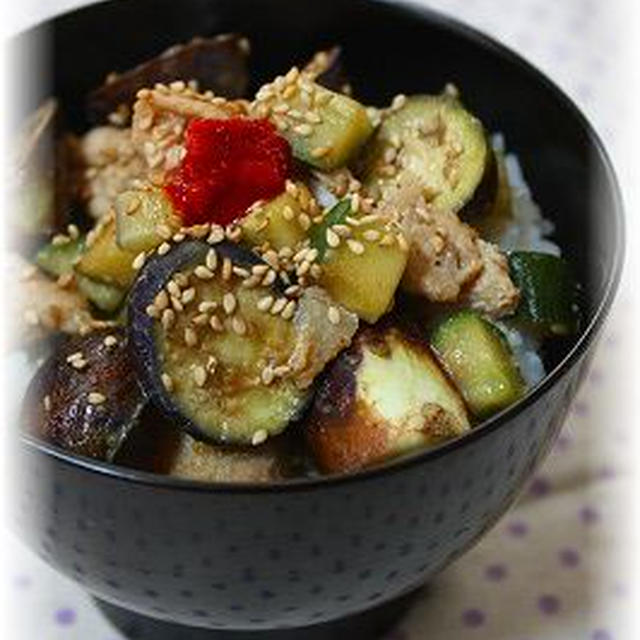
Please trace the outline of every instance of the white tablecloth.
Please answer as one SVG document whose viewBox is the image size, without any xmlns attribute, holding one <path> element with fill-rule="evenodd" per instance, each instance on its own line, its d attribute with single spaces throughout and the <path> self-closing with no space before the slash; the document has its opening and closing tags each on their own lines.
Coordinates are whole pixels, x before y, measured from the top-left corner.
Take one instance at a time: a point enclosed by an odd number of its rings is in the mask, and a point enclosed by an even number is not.
<svg viewBox="0 0 640 640">
<path fill-rule="evenodd" d="M 627 411 L 633 388 L 630 361 L 635 349 L 631 342 L 633 291 L 628 277 L 606 331 L 592 371 L 552 454 L 508 516 L 475 548 L 440 576 L 388 640 L 634 640 L 639 636 L 631 627 L 635 556 L 630 545 L 633 519 L 630 502 L 635 419 Z M 546 72 L 574 98 L 593 121 L 618 163 L 628 202 L 637 202 L 630 166 L 631 101 L 625 97 L 630 82 L 624 63 L 626 46 L 632 42 L 626 28 L 634 20 L 629 10 L 633 2 L 584 0 L 431 0 L 430 4 L 489 32 L 525 55 Z M 13 560 L 7 577 L 10 607 L 18 619 L 12 637 L 21 640 L 116 640 L 121 637 L 97 613 L 82 590 L 44 565 L 18 542 L 10 539 L 8 550 Z M 84 3 L 72 0 L 25 3 L 16 10 L 15 22 L 21 26 L 56 9 Z M 633 252 L 627 274 L 633 273 L 637 253 Z"/>
</svg>

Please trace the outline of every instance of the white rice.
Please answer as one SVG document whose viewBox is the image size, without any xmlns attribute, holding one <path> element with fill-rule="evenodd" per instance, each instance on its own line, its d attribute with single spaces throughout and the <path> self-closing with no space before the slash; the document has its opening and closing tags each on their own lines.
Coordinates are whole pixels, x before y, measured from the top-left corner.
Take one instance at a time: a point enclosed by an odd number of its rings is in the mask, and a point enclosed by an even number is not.
<svg viewBox="0 0 640 640">
<path fill-rule="evenodd" d="M 508 180 L 510 186 L 513 218 L 507 225 L 499 241 L 499 246 L 506 252 L 518 250 L 542 252 L 556 256 L 561 256 L 561 248 L 547 237 L 555 231 L 553 222 L 543 217 L 541 210 L 534 200 L 530 189 L 524 177 L 522 168 L 515 154 L 507 152 L 503 134 L 495 134 L 492 139 L 492 145 L 496 151 L 503 153 Z M 541 381 L 545 375 L 544 365 L 539 353 L 541 343 L 534 337 L 523 333 L 506 320 L 498 323 L 510 346 L 522 375 L 529 389 Z"/>
</svg>

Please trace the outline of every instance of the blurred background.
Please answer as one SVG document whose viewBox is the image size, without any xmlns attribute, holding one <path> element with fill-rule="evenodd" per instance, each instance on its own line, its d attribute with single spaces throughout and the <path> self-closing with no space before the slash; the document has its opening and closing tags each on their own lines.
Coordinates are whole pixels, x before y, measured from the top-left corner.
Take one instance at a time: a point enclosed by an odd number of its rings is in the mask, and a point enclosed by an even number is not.
<svg viewBox="0 0 640 640">
<path fill-rule="evenodd" d="M 637 297 L 633 280 L 638 273 L 636 160 L 639 128 L 634 118 L 638 111 L 637 28 L 640 22 L 635 0 L 425 0 L 413 2 L 443 11 L 486 32 L 511 47 L 542 69 L 574 99 L 599 131 L 617 167 L 627 206 L 630 242 L 624 282 L 593 367 L 554 450 L 512 511 L 480 544 L 427 587 L 420 601 L 387 640 L 467 640 L 633 640 L 639 637 L 633 616 L 638 572 L 637 545 L 633 545 L 637 519 L 634 473 L 637 448 L 634 396 L 637 390 L 638 345 L 634 335 Z M 119 640 L 120 636 L 104 622 L 81 590 L 51 570 L 10 536 L 3 548 L 10 559 L 4 571 L 5 602 L 15 618 L 12 637 L 19 640 Z M 27 0 L 5 8 L 4 30 L 14 33 L 61 11 L 88 3 L 77 0 Z"/>
</svg>

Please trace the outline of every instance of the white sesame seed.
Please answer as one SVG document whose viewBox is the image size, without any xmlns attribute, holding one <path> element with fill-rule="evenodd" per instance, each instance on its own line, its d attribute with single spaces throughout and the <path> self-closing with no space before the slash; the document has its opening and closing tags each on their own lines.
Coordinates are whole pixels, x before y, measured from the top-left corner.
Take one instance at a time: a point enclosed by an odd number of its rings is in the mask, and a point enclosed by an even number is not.
<svg viewBox="0 0 640 640">
<path fill-rule="evenodd" d="M 106 400 L 106 396 L 101 393 L 97 392 L 90 392 L 87 397 L 90 404 L 94 405 L 98 405 L 103 404 Z"/>
<path fill-rule="evenodd" d="M 210 355 L 209 354 L 207 361 L 207 363 L 206 368 L 208 372 L 213 373 L 214 373 L 218 363 L 216 358 L 214 356 Z"/>
<path fill-rule="evenodd" d="M 258 264 L 253 266 L 251 270 L 254 275 L 262 276 L 263 275 L 269 270 L 269 266 L 266 264 Z"/>
<path fill-rule="evenodd" d="M 225 329 L 219 317 L 215 315 L 212 315 L 209 321 L 209 326 L 210 324 L 211 329 L 217 332 L 221 332 Z"/>
<path fill-rule="evenodd" d="M 285 186 L 286 192 L 293 197 L 296 198 L 298 195 L 299 190 L 297 185 L 292 181 L 291 180 L 287 180 Z"/>
<path fill-rule="evenodd" d="M 69 243 L 71 240 L 69 237 L 63 234 L 56 234 L 52 239 L 51 244 L 54 246 L 61 246 Z"/>
<path fill-rule="evenodd" d="M 305 213 L 301 213 L 298 217 L 298 222 L 304 231 L 308 231 L 311 226 L 311 220 L 309 216 Z"/>
<path fill-rule="evenodd" d="M 284 246 L 279 250 L 278 255 L 279 258 L 284 260 L 288 259 L 292 257 L 294 252 L 292 248 L 288 246 Z"/>
<path fill-rule="evenodd" d="M 184 310 L 184 306 L 182 305 L 181 301 L 178 297 L 174 296 L 170 296 L 171 305 L 176 312 L 181 312 Z"/>
<path fill-rule="evenodd" d="M 261 380 L 263 384 L 268 386 L 273 382 L 274 378 L 274 374 L 273 370 L 271 366 L 267 366 L 262 369 L 261 374 Z"/>
<path fill-rule="evenodd" d="M 260 282 L 260 276 L 255 275 L 251 275 L 251 276 L 243 280 L 241 286 L 244 288 L 252 288 L 257 286 Z"/>
<path fill-rule="evenodd" d="M 256 305 L 259 310 L 264 312 L 269 310 L 273 304 L 274 300 L 273 296 L 268 295 L 261 298 Z"/>
<path fill-rule="evenodd" d="M 231 323 L 232 330 L 238 335 L 245 335 L 247 330 L 247 325 L 243 318 L 239 316 L 233 316 Z"/>
<path fill-rule="evenodd" d="M 329 306 L 328 313 L 328 318 L 331 324 L 338 325 L 341 319 L 341 315 L 339 309 L 334 306 Z"/>
<path fill-rule="evenodd" d="M 326 231 L 326 240 L 329 247 L 336 248 L 340 245 L 340 236 L 334 231 L 330 227 Z"/>
<path fill-rule="evenodd" d="M 296 271 L 296 275 L 300 277 L 301 276 L 303 276 L 310 270 L 311 264 L 309 261 L 305 260 L 297 267 Z"/>
<path fill-rule="evenodd" d="M 227 315 L 231 315 L 235 310 L 237 306 L 237 302 L 236 298 L 232 292 L 228 292 L 224 294 L 222 301 L 222 305 L 224 310 Z"/>
<path fill-rule="evenodd" d="M 186 239 L 186 234 L 182 232 L 177 232 L 179 233 L 175 233 L 172 237 L 172 240 L 176 243 L 180 243 Z"/>
<path fill-rule="evenodd" d="M 397 241 L 400 248 L 403 252 L 405 252 L 409 250 L 409 246 L 404 235 L 402 233 L 398 233 L 396 236 Z"/>
<path fill-rule="evenodd" d="M 181 295 L 181 290 L 178 284 L 175 280 L 171 280 L 167 283 L 166 288 L 167 290 L 170 295 L 176 297 L 180 297 Z"/>
<path fill-rule="evenodd" d="M 239 277 L 242 278 L 248 278 L 250 275 L 250 271 L 243 267 L 237 266 L 234 265 L 232 269 L 233 273 Z"/>
<path fill-rule="evenodd" d="M 231 260 L 227 257 L 223 258 L 222 273 L 222 277 L 223 281 L 227 281 L 231 278 L 232 272 L 232 264 Z"/>
<path fill-rule="evenodd" d="M 207 267 L 203 265 L 197 265 L 194 270 L 194 275 L 198 278 L 202 280 L 209 280 L 214 277 L 214 273 Z"/>
<path fill-rule="evenodd" d="M 51 399 L 49 395 L 46 395 L 43 400 L 43 404 L 46 411 L 50 411 L 51 407 Z"/>
<path fill-rule="evenodd" d="M 212 244 L 217 244 L 223 241 L 225 237 L 225 233 L 223 228 L 219 226 L 212 226 L 211 231 L 207 239 L 207 243 Z"/>
<path fill-rule="evenodd" d="M 214 301 L 204 301 L 198 304 L 198 311 L 201 313 L 207 313 L 214 310 L 218 307 L 218 303 Z"/>
<path fill-rule="evenodd" d="M 171 245 L 170 244 L 166 242 L 162 242 L 159 246 L 157 250 L 157 253 L 162 256 L 166 255 L 171 249 Z"/>
<path fill-rule="evenodd" d="M 320 146 L 313 149 L 310 154 L 312 158 L 317 159 L 321 158 L 327 155 L 331 151 L 331 147 L 327 146 Z"/>
<path fill-rule="evenodd" d="M 112 335 L 109 335 L 105 337 L 103 342 L 106 347 L 112 347 L 117 345 L 118 341 L 116 337 Z"/>
<path fill-rule="evenodd" d="M 284 219 L 287 221 L 291 221 L 294 219 L 295 215 L 293 210 L 291 206 L 287 205 L 283 207 L 283 209 L 282 214 Z"/>
<path fill-rule="evenodd" d="M 190 327 L 186 327 L 184 331 L 184 338 L 185 344 L 189 347 L 195 347 L 198 343 L 198 338 L 197 334 L 194 329 Z"/>
<path fill-rule="evenodd" d="M 313 248 L 308 250 L 307 254 L 305 259 L 310 262 L 314 262 L 318 257 L 319 253 L 317 249 Z"/>
<path fill-rule="evenodd" d="M 263 278 L 262 283 L 263 286 L 268 286 L 272 285 L 275 281 L 277 276 L 276 272 L 272 269 L 270 269 Z"/>
<path fill-rule="evenodd" d="M 270 310 L 272 315 L 277 315 L 281 313 L 285 307 L 288 302 L 286 297 L 279 297 L 273 304 Z"/>
<path fill-rule="evenodd" d="M 173 309 L 165 309 L 162 314 L 161 321 L 163 328 L 167 331 L 172 327 L 175 322 L 175 317 L 176 319 L 175 313 Z"/>
<path fill-rule="evenodd" d="M 165 224 L 161 224 L 156 227 L 156 232 L 162 239 L 166 241 L 170 239 L 172 235 L 171 229 Z"/>
<path fill-rule="evenodd" d="M 142 251 L 133 260 L 131 265 L 134 270 L 140 270 L 144 264 L 144 263 L 146 259 L 146 255 L 144 251 Z"/>
<path fill-rule="evenodd" d="M 207 324 L 209 319 L 209 316 L 205 313 L 201 313 L 191 318 L 191 323 L 195 325 L 196 326 L 203 326 Z"/>
<path fill-rule="evenodd" d="M 193 376 L 197 386 L 202 387 L 205 385 L 207 377 L 207 371 L 203 366 L 199 365 L 194 368 L 193 372 Z"/>
<path fill-rule="evenodd" d="M 66 362 L 69 363 L 73 362 L 75 360 L 80 360 L 84 359 L 84 355 L 82 351 L 78 351 L 71 354 L 66 358 Z"/>
<path fill-rule="evenodd" d="M 285 295 L 290 296 L 294 296 L 298 295 L 301 291 L 301 287 L 298 285 L 294 285 L 287 287 L 285 290 Z"/>
<path fill-rule="evenodd" d="M 78 370 L 80 370 L 86 367 L 88 363 L 87 360 L 81 359 L 75 359 L 70 363 L 72 367 Z"/>
<path fill-rule="evenodd" d="M 195 299 L 196 295 L 196 290 L 194 287 L 190 287 L 182 292 L 181 301 L 183 305 L 187 305 Z"/>
<path fill-rule="evenodd" d="M 69 224 L 67 227 L 67 232 L 70 238 L 74 240 L 79 238 L 79 230 L 76 224 Z"/>
<path fill-rule="evenodd" d="M 281 317 L 286 320 L 291 319 L 295 312 L 296 308 L 296 304 L 295 300 L 290 300 L 285 306 L 281 313 Z"/>
<path fill-rule="evenodd" d="M 159 310 L 152 304 L 151 304 L 146 307 L 145 311 L 147 315 L 148 316 L 152 318 L 157 318 L 159 315 Z"/>
<path fill-rule="evenodd" d="M 268 437 L 268 433 L 264 428 L 253 433 L 251 441 L 252 445 L 257 446 L 265 442 Z"/>
<path fill-rule="evenodd" d="M 169 303 L 169 296 L 165 290 L 161 290 L 155 297 L 153 303 L 158 311 L 162 311 L 168 307 Z"/>
<path fill-rule="evenodd" d="M 169 392 L 173 391 L 174 387 L 173 380 L 170 375 L 166 373 L 162 373 L 161 376 L 161 380 L 165 389 Z"/>
<path fill-rule="evenodd" d="M 274 368 L 274 376 L 280 378 L 281 378 L 287 375 L 291 370 L 289 366 L 287 365 L 281 365 Z"/>
<path fill-rule="evenodd" d="M 350 226 L 343 224 L 335 224 L 330 228 L 341 237 L 347 238 L 351 236 L 352 232 Z"/>
<path fill-rule="evenodd" d="M 294 128 L 294 132 L 303 137 L 308 137 L 313 133 L 313 129 L 311 125 L 307 123 L 303 123 L 295 126 Z"/>
</svg>

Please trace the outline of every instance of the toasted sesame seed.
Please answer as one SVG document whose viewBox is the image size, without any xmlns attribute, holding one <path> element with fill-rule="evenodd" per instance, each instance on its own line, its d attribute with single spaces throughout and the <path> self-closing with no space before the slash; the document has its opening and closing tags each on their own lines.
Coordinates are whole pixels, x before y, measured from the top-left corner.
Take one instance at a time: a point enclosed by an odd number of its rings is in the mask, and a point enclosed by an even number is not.
<svg viewBox="0 0 640 640">
<path fill-rule="evenodd" d="M 171 245 L 170 244 L 166 242 L 162 242 L 158 247 L 157 249 L 157 253 L 162 256 L 167 254 L 171 249 Z"/>
<path fill-rule="evenodd" d="M 209 324 L 212 330 L 213 330 L 217 332 L 221 332 L 225 329 L 219 317 L 213 314 L 209 320 Z"/>
<path fill-rule="evenodd" d="M 347 238 L 351 236 L 352 232 L 351 228 L 347 225 L 343 224 L 335 224 L 330 228 L 341 237 Z"/>
<path fill-rule="evenodd" d="M 186 327 L 184 331 L 184 338 L 185 344 L 189 347 L 195 347 L 198 343 L 198 338 L 197 334 L 194 329 L 190 327 Z"/>
<path fill-rule="evenodd" d="M 212 226 L 211 231 L 207 239 L 207 243 L 212 244 L 217 244 L 223 241 L 225 237 L 225 232 L 223 228 L 216 225 L 217 226 Z"/>
<path fill-rule="evenodd" d="M 204 301 L 198 304 L 198 311 L 201 313 L 207 313 L 214 310 L 218 307 L 218 303 L 214 301 Z"/>
<path fill-rule="evenodd" d="M 234 266 L 233 265 L 232 270 L 234 274 L 241 278 L 248 278 L 250 275 L 250 271 L 243 267 L 238 266 Z"/>
<path fill-rule="evenodd" d="M 359 241 L 352 239 L 347 239 L 347 246 L 351 252 L 357 255 L 361 255 L 364 253 L 365 249 L 364 245 Z"/>
<path fill-rule="evenodd" d="M 285 246 L 280 249 L 278 253 L 278 257 L 285 260 L 290 258 L 292 257 L 294 252 L 292 248 L 288 246 Z"/>
<path fill-rule="evenodd" d="M 274 378 L 274 374 L 273 370 L 271 366 L 267 366 L 262 369 L 261 374 L 261 380 L 263 384 L 268 386 L 273 382 Z"/>
<path fill-rule="evenodd" d="M 350 203 L 351 212 L 356 213 L 359 211 L 360 205 L 360 197 L 358 193 L 355 193 L 351 196 Z"/>
<path fill-rule="evenodd" d="M 194 368 L 193 373 L 193 377 L 195 382 L 198 387 L 202 387 L 205 385 L 207 377 L 207 371 L 203 366 L 199 365 Z"/>
<path fill-rule="evenodd" d="M 190 287 L 182 292 L 181 301 L 183 305 L 187 305 L 195 299 L 196 295 L 196 290 L 194 287 Z"/>
<path fill-rule="evenodd" d="M 90 392 L 87 397 L 90 404 L 94 405 L 98 405 L 103 404 L 106 400 L 106 396 L 99 392 Z"/>
<path fill-rule="evenodd" d="M 214 273 L 207 267 L 203 265 L 197 265 L 194 270 L 194 274 L 198 279 L 205 280 L 209 280 L 214 277 Z"/>
<path fill-rule="evenodd" d="M 251 270 L 254 275 L 262 276 L 263 275 L 269 270 L 269 266 L 266 264 L 257 264 L 252 267 Z"/>
<path fill-rule="evenodd" d="M 319 253 L 317 249 L 316 248 L 312 248 L 308 250 L 308 251 L 305 259 L 310 262 L 314 262 L 318 257 Z"/>
<path fill-rule="evenodd" d="M 139 208 L 141 204 L 140 198 L 134 195 L 127 203 L 125 210 L 125 214 L 129 215 L 133 214 Z"/>
<path fill-rule="evenodd" d="M 270 269 L 265 275 L 262 281 L 262 285 L 264 286 L 268 286 L 272 285 L 275 282 L 277 275 L 275 271 L 276 270 Z"/>
<path fill-rule="evenodd" d="M 162 311 L 161 322 L 163 327 L 166 332 L 172 327 L 175 322 L 176 315 L 174 310 L 169 308 Z"/>
<path fill-rule="evenodd" d="M 320 146 L 313 149 L 310 154 L 312 158 L 318 159 L 327 155 L 331 151 L 331 147 L 327 146 Z"/>
<path fill-rule="evenodd" d="M 72 367 L 78 370 L 85 368 L 88 364 L 87 360 L 83 359 L 76 359 L 70 362 Z"/>
<path fill-rule="evenodd" d="M 112 335 L 109 335 L 105 337 L 103 342 L 106 347 L 112 347 L 117 345 L 118 341 L 116 337 Z"/>
<path fill-rule="evenodd" d="M 297 134 L 303 137 L 308 137 L 313 133 L 313 129 L 311 125 L 307 123 L 303 123 L 295 126 L 293 130 Z"/>
<path fill-rule="evenodd" d="M 223 281 L 227 281 L 231 278 L 232 272 L 232 264 L 231 260 L 227 257 L 223 258 L 222 273 L 222 277 Z"/>
<path fill-rule="evenodd" d="M 184 91 L 186 89 L 186 85 L 184 81 L 180 80 L 177 80 L 170 83 L 169 86 L 172 91 L 180 93 Z"/>
<path fill-rule="evenodd" d="M 397 94 L 394 98 L 391 105 L 391 110 L 394 111 L 398 110 L 405 106 L 407 99 L 406 95 L 402 94 Z"/>
<path fill-rule="evenodd" d="M 140 270 L 144 264 L 146 259 L 146 255 L 144 251 L 142 251 L 133 260 L 131 265 L 134 270 Z"/>
<path fill-rule="evenodd" d="M 273 304 L 270 310 L 272 315 L 277 315 L 281 313 L 285 307 L 288 302 L 286 297 L 279 297 Z"/>
<path fill-rule="evenodd" d="M 47 411 L 50 411 L 51 407 L 51 399 L 49 395 L 45 395 L 44 399 L 43 400 L 44 409 Z"/>
<path fill-rule="evenodd" d="M 268 434 L 265 429 L 261 429 L 253 433 L 251 440 L 252 445 L 256 446 L 261 444 L 265 442 L 268 438 Z"/>
<path fill-rule="evenodd" d="M 67 232 L 70 238 L 74 240 L 79 238 L 79 230 L 76 224 L 69 224 L 67 227 Z"/>
<path fill-rule="evenodd" d="M 310 275 L 315 279 L 319 279 L 322 274 L 322 267 L 318 264 L 313 263 L 309 271 Z"/>
<path fill-rule="evenodd" d="M 311 111 L 307 111 L 304 115 L 306 121 L 310 123 L 311 124 L 318 124 L 322 123 L 322 117 L 316 112 Z"/>
<path fill-rule="evenodd" d="M 51 244 L 54 246 L 61 246 L 67 244 L 72 240 L 69 236 L 62 234 L 56 234 L 52 239 Z"/>
<path fill-rule="evenodd" d="M 311 220 L 309 216 L 305 213 L 301 213 L 298 217 L 298 222 L 304 231 L 308 231 L 311 226 Z"/>
<path fill-rule="evenodd" d="M 295 313 L 296 307 L 296 300 L 290 300 L 285 306 L 281 313 L 281 317 L 286 320 L 291 319 Z"/>
<path fill-rule="evenodd" d="M 155 229 L 156 233 L 164 240 L 166 241 L 170 239 L 172 235 L 171 229 L 165 224 L 158 224 Z"/>
<path fill-rule="evenodd" d="M 84 359 L 84 355 L 81 351 L 77 351 L 67 356 L 66 361 L 67 363 L 71 363 L 76 360 L 80 360 Z"/>
<path fill-rule="evenodd" d="M 230 226 L 225 230 L 225 234 L 228 240 L 233 242 L 237 242 L 241 239 L 242 233 L 242 228 L 238 226 L 233 227 Z"/>
<path fill-rule="evenodd" d="M 299 276 L 304 276 L 309 270 L 311 266 L 311 264 L 308 260 L 304 259 L 297 268 L 296 271 L 296 275 Z"/>
<path fill-rule="evenodd" d="M 188 235 L 194 238 L 200 239 L 204 237 L 209 234 L 210 228 L 210 224 L 206 223 L 190 227 L 187 230 Z"/>
<path fill-rule="evenodd" d="M 296 252 L 292 259 L 293 263 L 299 263 L 303 261 L 306 257 L 308 251 L 308 247 L 305 247 Z"/>
<path fill-rule="evenodd" d="M 148 316 L 152 318 L 158 318 L 159 314 L 159 311 L 155 305 L 151 304 L 147 306 L 145 311 L 147 315 Z"/>
<path fill-rule="evenodd" d="M 293 210 L 291 206 L 287 205 L 283 207 L 283 209 L 282 214 L 284 219 L 288 221 L 292 221 L 293 220 L 295 215 Z"/>
<path fill-rule="evenodd" d="M 261 311 L 268 311 L 271 307 L 274 301 L 274 296 L 268 295 L 261 298 L 258 302 L 256 306 Z"/>
<path fill-rule="evenodd" d="M 157 310 L 161 311 L 167 308 L 169 304 L 169 296 L 165 290 L 161 290 L 155 297 L 153 303 Z"/>
<path fill-rule="evenodd" d="M 56 284 L 59 288 L 64 289 L 68 288 L 75 280 L 75 274 L 72 272 L 68 272 L 60 275 L 56 280 Z"/>
<path fill-rule="evenodd" d="M 216 358 L 214 356 L 210 355 L 209 354 L 207 361 L 207 363 L 206 368 L 208 372 L 213 373 L 214 373 L 218 363 Z"/>
<path fill-rule="evenodd" d="M 402 251 L 405 252 L 409 250 L 409 246 L 404 235 L 401 233 L 396 234 L 396 236 L 399 246 Z"/>
<path fill-rule="evenodd" d="M 181 295 L 181 290 L 178 284 L 175 280 L 171 280 L 167 283 L 166 288 L 167 290 L 170 295 L 176 297 L 180 297 Z"/>
<path fill-rule="evenodd" d="M 182 232 L 177 232 L 179 233 L 175 233 L 172 237 L 172 240 L 176 243 L 180 243 L 186 239 L 186 234 Z"/>
<path fill-rule="evenodd" d="M 227 315 L 231 315 L 235 310 L 237 306 L 237 302 L 236 298 L 232 292 L 228 292 L 224 294 L 222 301 L 222 305 L 224 310 Z"/>
<path fill-rule="evenodd" d="M 182 304 L 181 300 L 176 296 L 172 296 L 170 297 L 171 305 L 175 311 L 179 313 L 183 311 L 184 310 L 184 306 Z"/>
<path fill-rule="evenodd" d="M 265 230 L 269 225 L 270 219 L 267 217 L 260 222 L 256 228 L 256 232 L 261 232 Z"/>
<path fill-rule="evenodd" d="M 279 269 L 279 257 L 277 252 L 273 249 L 267 249 L 262 256 L 263 260 L 271 267 L 275 269 Z"/>
<path fill-rule="evenodd" d="M 289 366 L 285 364 L 286 365 L 281 365 L 274 368 L 274 376 L 280 378 L 281 378 L 287 375 L 291 370 Z"/>
<path fill-rule="evenodd" d="M 337 307 L 333 306 L 329 306 L 328 313 L 328 318 L 330 323 L 336 325 L 340 323 L 341 317 L 340 311 Z"/>
<path fill-rule="evenodd" d="M 174 387 L 173 380 L 169 374 L 163 372 L 161 375 L 161 380 L 165 389 L 169 392 L 173 391 Z"/>
<path fill-rule="evenodd" d="M 301 291 L 301 287 L 298 285 L 291 285 L 285 289 L 285 295 L 290 296 L 294 296 L 298 295 Z"/>
<path fill-rule="evenodd" d="M 286 192 L 293 197 L 296 198 L 298 194 L 299 190 L 298 186 L 293 181 L 289 180 L 287 180 L 285 186 Z"/>
<path fill-rule="evenodd" d="M 204 313 L 200 313 L 191 319 L 191 323 L 195 325 L 196 326 L 203 326 L 207 324 L 209 319 L 209 318 L 208 314 Z"/>
<path fill-rule="evenodd" d="M 242 281 L 241 286 L 244 288 L 251 288 L 255 287 L 260 283 L 261 277 L 257 275 L 253 274 L 247 278 Z"/>
<path fill-rule="evenodd" d="M 238 335 L 245 335 L 247 330 L 247 325 L 243 318 L 239 316 L 233 316 L 231 323 L 232 330 Z"/>
<path fill-rule="evenodd" d="M 326 240 L 329 247 L 336 248 L 340 245 L 340 237 L 333 229 L 329 228 L 326 231 Z"/>
</svg>

